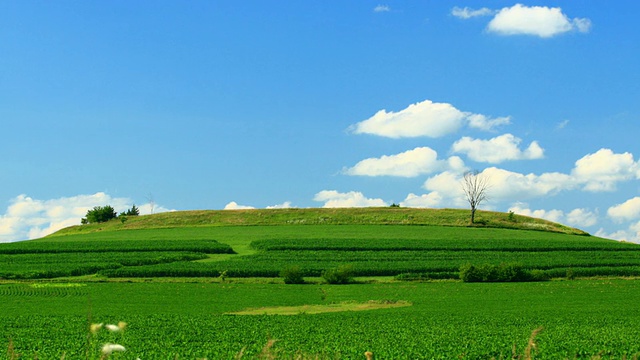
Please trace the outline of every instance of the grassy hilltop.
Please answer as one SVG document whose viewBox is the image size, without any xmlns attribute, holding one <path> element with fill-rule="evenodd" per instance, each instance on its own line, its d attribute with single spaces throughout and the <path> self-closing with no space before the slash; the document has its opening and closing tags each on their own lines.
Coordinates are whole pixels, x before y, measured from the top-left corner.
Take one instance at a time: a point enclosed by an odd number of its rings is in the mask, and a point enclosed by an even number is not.
<svg viewBox="0 0 640 360">
<path fill-rule="evenodd" d="M 68 227 L 49 236 L 52 237 L 73 234 L 81 234 L 99 231 L 108 231 L 128 229 L 149 229 L 181 227 L 253 225 L 257 226 L 306 225 L 420 225 L 466 227 L 470 226 L 513 229 L 538 230 L 579 235 L 589 235 L 584 231 L 545 220 L 518 215 L 497 212 L 481 211 L 477 213 L 476 224 L 469 225 L 469 210 L 451 209 L 424 209 L 387 207 L 389 208 L 311 208 L 231 210 L 203 210 L 168 212 L 150 215 L 130 217 L 124 222 L 114 220 L 106 223 Z"/>
</svg>

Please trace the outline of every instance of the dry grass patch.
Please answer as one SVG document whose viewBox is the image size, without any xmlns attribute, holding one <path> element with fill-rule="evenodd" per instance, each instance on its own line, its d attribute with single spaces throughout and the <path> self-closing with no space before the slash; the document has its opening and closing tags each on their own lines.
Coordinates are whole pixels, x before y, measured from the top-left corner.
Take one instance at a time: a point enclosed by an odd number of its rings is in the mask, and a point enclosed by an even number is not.
<svg viewBox="0 0 640 360">
<path fill-rule="evenodd" d="M 412 303 L 405 301 L 372 300 L 365 302 L 345 302 L 334 304 L 325 304 L 309 305 L 251 308 L 236 312 L 230 312 L 225 314 L 234 315 L 289 315 L 312 314 L 351 311 L 363 311 L 383 309 L 403 307 L 411 306 Z"/>
</svg>

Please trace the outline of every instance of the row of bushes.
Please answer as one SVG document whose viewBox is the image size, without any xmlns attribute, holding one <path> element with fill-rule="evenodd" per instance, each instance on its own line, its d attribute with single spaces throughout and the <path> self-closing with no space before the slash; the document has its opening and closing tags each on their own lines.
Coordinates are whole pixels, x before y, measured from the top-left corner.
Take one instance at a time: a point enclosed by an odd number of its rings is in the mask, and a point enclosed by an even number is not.
<svg viewBox="0 0 640 360">
<path fill-rule="evenodd" d="M 540 281 L 545 281 L 550 279 L 549 275 L 543 270 L 539 270 L 535 269 L 531 270 L 525 269 L 519 264 L 513 264 L 504 263 L 497 265 L 488 264 L 480 265 L 465 264 L 461 266 L 459 274 L 460 278 L 463 282 L 517 282 Z"/>
<path fill-rule="evenodd" d="M 322 277 L 328 284 L 348 284 L 353 282 L 354 271 L 350 265 L 344 265 L 338 267 L 326 270 L 322 272 Z M 284 279 L 285 284 L 303 284 L 305 283 L 303 270 L 298 266 L 292 266 L 284 269 L 280 272 L 280 276 Z"/>
</svg>

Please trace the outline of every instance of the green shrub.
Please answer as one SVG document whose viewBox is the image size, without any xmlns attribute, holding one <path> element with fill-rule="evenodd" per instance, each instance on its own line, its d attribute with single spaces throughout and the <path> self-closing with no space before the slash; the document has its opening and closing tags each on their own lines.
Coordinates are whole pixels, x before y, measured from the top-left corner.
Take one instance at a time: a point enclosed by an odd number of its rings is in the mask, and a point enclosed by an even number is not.
<svg viewBox="0 0 640 360">
<path fill-rule="evenodd" d="M 348 265 L 344 265 L 336 268 L 325 270 L 322 274 L 322 276 L 327 283 L 332 284 L 347 284 L 353 282 L 353 271 L 352 266 Z"/>
<path fill-rule="evenodd" d="M 87 211 L 86 217 L 81 220 L 82 224 L 100 223 L 109 221 L 110 220 L 116 218 L 117 214 L 112 206 L 107 205 L 105 206 L 97 206 L 92 209 Z"/>
<path fill-rule="evenodd" d="M 304 284 L 305 282 L 303 276 L 303 272 L 299 266 L 291 266 L 287 267 L 280 272 L 280 276 L 284 279 L 285 284 Z"/>
<path fill-rule="evenodd" d="M 543 272 L 536 272 L 536 276 L 534 277 L 531 272 L 524 269 L 521 264 L 511 263 L 502 263 L 498 265 L 485 264 L 477 266 L 470 264 L 465 264 L 460 267 L 460 279 L 464 282 L 514 282 L 537 281 L 548 280 L 547 274 Z"/>
</svg>

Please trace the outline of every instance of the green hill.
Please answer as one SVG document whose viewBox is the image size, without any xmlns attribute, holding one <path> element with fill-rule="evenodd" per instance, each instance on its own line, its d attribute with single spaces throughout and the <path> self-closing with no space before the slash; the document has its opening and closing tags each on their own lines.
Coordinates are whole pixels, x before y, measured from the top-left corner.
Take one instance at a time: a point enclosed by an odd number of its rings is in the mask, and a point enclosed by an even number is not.
<svg viewBox="0 0 640 360">
<path fill-rule="evenodd" d="M 640 246 L 594 237 L 580 230 L 543 220 L 496 212 L 481 212 L 477 214 L 477 224 L 469 225 L 469 211 L 395 208 L 358 208 L 354 209 L 294 209 L 174 212 L 118 219 L 105 223 L 69 227 L 42 239 L 0 245 L 0 279 L 33 279 L 92 275 L 100 278 L 181 277 L 278 277 L 282 270 L 295 266 L 307 277 L 318 277 L 325 271 L 348 265 L 356 276 L 392 276 L 408 278 L 458 278 L 461 266 L 498 266 L 502 264 L 516 264 L 527 271 L 543 272 L 542 278 L 571 276 L 640 275 Z"/>
<path fill-rule="evenodd" d="M 84 234 L 99 231 L 110 231 L 130 229 L 150 229 L 184 227 L 252 225 L 256 226 L 307 225 L 420 225 L 466 227 L 481 227 L 532 230 L 537 230 L 578 235 L 589 235 L 584 231 L 545 220 L 518 215 L 496 212 L 478 211 L 475 225 L 469 225 L 469 211 L 457 209 L 423 209 L 390 207 L 386 208 L 335 208 L 331 209 L 315 208 L 228 210 L 204 210 L 169 212 L 143 216 L 128 217 L 125 222 L 115 220 L 105 223 L 68 227 L 49 236 L 52 237 L 74 234 Z"/>
</svg>

